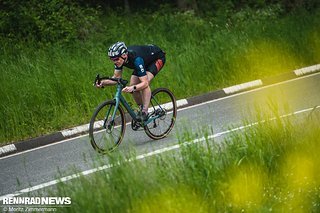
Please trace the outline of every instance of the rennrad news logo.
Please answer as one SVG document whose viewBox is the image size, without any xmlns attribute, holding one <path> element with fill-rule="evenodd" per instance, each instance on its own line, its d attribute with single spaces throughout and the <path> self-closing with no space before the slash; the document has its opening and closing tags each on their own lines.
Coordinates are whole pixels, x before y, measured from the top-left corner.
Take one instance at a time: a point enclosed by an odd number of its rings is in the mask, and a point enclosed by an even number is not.
<svg viewBox="0 0 320 213">
<path fill-rule="evenodd" d="M 70 197 L 5 197 L 7 198 L 3 198 L 3 205 L 48 205 L 52 206 L 61 205 L 69 205 L 72 203 Z"/>
</svg>

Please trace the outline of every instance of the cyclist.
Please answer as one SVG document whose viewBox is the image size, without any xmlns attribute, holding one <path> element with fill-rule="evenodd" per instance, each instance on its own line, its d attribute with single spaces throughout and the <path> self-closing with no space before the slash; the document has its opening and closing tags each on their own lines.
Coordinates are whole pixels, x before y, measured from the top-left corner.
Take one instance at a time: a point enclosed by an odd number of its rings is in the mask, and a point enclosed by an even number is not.
<svg viewBox="0 0 320 213">
<path fill-rule="evenodd" d="M 118 78 L 122 77 L 123 66 L 134 70 L 133 71 L 130 80 L 130 86 L 125 87 L 122 91 L 128 93 L 132 93 L 135 101 L 141 108 L 141 112 L 138 113 L 137 119 L 141 121 L 147 120 L 148 112 L 148 107 L 150 102 L 151 96 L 151 90 L 149 86 L 153 78 L 157 75 L 164 65 L 166 60 L 165 57 L 165 52 L 161 50 L 158 46 L 152 44 L 148 45 L 134 46 L 128 46 L 127 48 L 124 42 L 117 42 L 110 46 L 108 50 L 108 54 L 109 58 L 113 61 L 115 69 L 113 77 Z M 102 80 L 100 84 L 96 85 L 99 89 L 100 88 L 106 85 L 113 85 L 117 83 L 110 80 Z"/>
</svg>

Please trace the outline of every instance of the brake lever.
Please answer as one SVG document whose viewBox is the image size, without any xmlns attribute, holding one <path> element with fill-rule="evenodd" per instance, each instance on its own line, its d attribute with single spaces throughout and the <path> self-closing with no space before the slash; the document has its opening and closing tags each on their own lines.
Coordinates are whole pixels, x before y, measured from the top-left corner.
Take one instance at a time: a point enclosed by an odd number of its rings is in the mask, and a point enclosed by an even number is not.
<svg viewBox="0 0 320 213">
<path fill-rule="evenodd" d="M 101 79 L 99 74 L 97 74 L 95 80 L 93 84 L 93 86 L 97 86 L 95 85 L 99 84 L 97 85 L 101 84 Z M 103 86 L 100 88 L 105 88 Z"/>
<path fill-rule="evenodd" d="M 93 87 L 94 86 L 98 83 L 96 82 L 99 81 L 99 77 L 100 79 L 99 74 L 97 74 L 93 83 Z"/>
</svg>

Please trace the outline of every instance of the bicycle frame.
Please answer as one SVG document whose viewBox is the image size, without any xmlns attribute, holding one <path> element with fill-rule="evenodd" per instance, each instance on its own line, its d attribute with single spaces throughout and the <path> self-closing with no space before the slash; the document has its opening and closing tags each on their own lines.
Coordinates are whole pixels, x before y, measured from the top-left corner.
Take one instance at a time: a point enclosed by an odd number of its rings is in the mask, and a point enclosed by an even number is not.
<svg viewBox="0 0 320 213">
<path fill-rule="evenodd" d="M 135 113 L 128 103 L 122 95 L 122 93 L 121 93 L 123 88 L 122 85 L 118 84 L 117 87 L 116 94 L 114 98 L 114 99 L 116 102 L 116 106 L 115 110 L 116 109 L 118 108 L 120 103 L 123 105 L 133 119 L 136 120 L 136 116 L 137 117 Z M 115 114 L 116 110 L 115 111 L 112 118 L 114 119 Z"/>
<path fill-rule="evenodd" d="M 121 84 L 117 84 L 117 86 L 116 93 L 114 98 L 115 102 L 115 107 L 113 112 L 111 121 L 114 121 L 116 115 L 116 111 L 121 103 L 128 112 L 133 119 L 133 120 L 137 120 L 137 116 L 133 109 L 131 107 L 122 95 L 122 91 L 123 87 Z M 147 125 L 156 119 L 160 117 L 158 115 L 156 116 L 150 117 L 148 120 L 143 123 L 143 125 Z M 107 113 L 106 117 L 107 119 L 111 110 L 111 108 L 110 108 Z M 161 108 L 160 104 L 159 107 Z"/>
</svg>

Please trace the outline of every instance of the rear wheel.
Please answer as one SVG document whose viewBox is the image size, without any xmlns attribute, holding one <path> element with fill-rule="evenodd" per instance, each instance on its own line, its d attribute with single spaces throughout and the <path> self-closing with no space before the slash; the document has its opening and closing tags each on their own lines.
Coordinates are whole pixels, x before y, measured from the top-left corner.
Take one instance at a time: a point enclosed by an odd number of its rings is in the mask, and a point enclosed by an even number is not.
<svg viewBox="0 0 320 213">
<path fill-rule="evenodd" d="M 120 105 L 115 110 L 115 101 L 107 101 L 99 105 L 95 111 L 91 119 L 89 129 L 89 135 L 91 144 L 95 150 L 101 153 L 105 153 L 113 151 L 122 141 L 124 134 L 126 125 L 125 124 L 125 120 L 124 111 Z M 114 120 L 111 118 L 115 112 Z"/>
<path fill-rule="evenodd" d="M 151 138 L 156 140 L 161 139 L 165 137 L 169 134 L 173 127 L 175 123 L 177 112 L 176 100 L 173 94 L 169 89 L 165 88 L 158 88 L 152 92 L 149 111 L 149 119 L 155 119 L 145 126 L 144 127 L 146 134 Z"/>
</svg>

